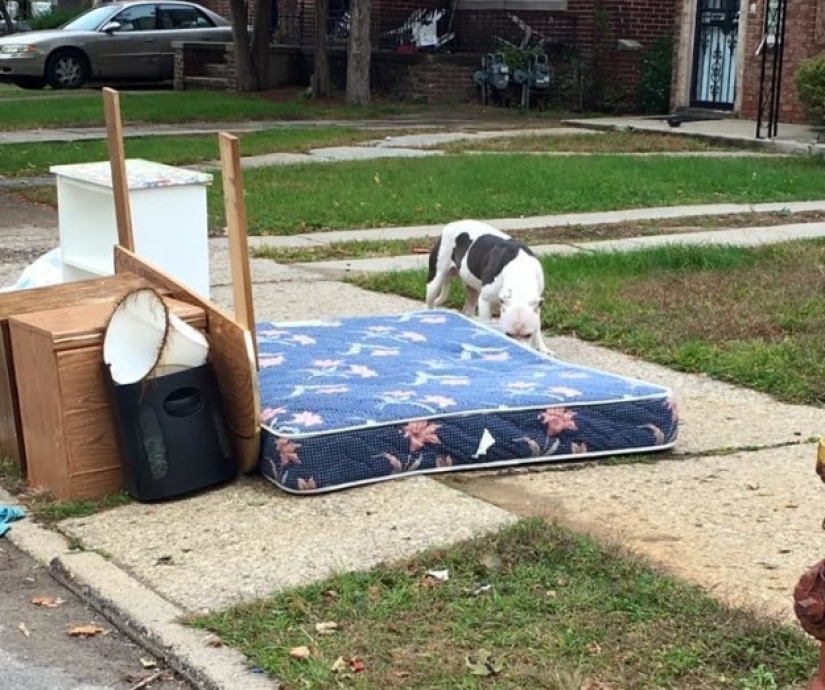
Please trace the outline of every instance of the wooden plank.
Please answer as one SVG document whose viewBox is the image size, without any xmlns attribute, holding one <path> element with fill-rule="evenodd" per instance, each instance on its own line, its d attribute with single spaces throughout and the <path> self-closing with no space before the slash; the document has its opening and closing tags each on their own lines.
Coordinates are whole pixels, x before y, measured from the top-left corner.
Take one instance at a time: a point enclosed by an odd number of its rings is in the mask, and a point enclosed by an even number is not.
<svg viewBox="0 0 825 690">
<path fill-rule="evenodd" d="M 247 235 L 247 221 L 238 137 L 222 131 L 219 138 L 225 208 L 229 245 L 235 319 L 253 335 L 256 331 Z M 257 340 L 253 337 L 253 349 L 257 369 Z"/>
<path fill-rule="evenodd" d="M 125 163 L 125 156 L 119 95 L 117 91 L 109 87 L 102 88 L 106 125 L 108 151 L 111 169 L 113 192 L 119 243 L 130 251 L 134 251 L 134 243 L 132 229 L 132 222 L 129 198 L 128 181 Z"/>
<path fill-rule="evenodd" d="M 223 402 L 227 427 L 236 461 L 242 472 L 252 472 L 257 466 L 260 447 L 260 416 L 261 408 L 256 365 L 251 332 L 237 323 L 219 307 L 142 258 L 120 246 L 115 246 L 115 273 L 131 272 L 141 276 L 147 280 L 168 290 L 173 298 L 203 307 L 207 316 L 207 333 L 210 344 L 210 358 L 215 371 Z"/>
<path fill-rule="evenodd" d="M 23 426 L 20 418 L 19 397 L 15 374 L 15 362 L 10 341 L 8 319 L 12 316 L 26 314 L 41 310 L 61 309 L 83 303 L 116 299 L 133 289 L 151 286 L 148 281 L 131 273 L 124 273 L 117 276 L 0 293 L 0 455 L 8 457 L 25 475 L 26 471 L 25 443 Z"/>
</svg>

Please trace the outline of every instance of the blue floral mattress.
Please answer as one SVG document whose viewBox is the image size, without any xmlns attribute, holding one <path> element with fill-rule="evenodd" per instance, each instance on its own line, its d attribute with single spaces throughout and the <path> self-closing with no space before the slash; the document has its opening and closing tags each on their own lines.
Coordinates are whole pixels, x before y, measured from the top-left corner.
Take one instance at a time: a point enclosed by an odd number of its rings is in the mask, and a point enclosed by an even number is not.
<svg viewBox="0 0 825 690">
<path fill-rule="evenodd" d="M 318 493 L 414 474 L 658 451 L 674 445 L 678 427 L 677 407 L 670 389 L 550 358 L 454 311 L 433 310 L 386 316 L 346 318 L 335 321 L 257 324 L 262 408 L 262 446 L 258 472 L 287 492 Z"/>
</svg>

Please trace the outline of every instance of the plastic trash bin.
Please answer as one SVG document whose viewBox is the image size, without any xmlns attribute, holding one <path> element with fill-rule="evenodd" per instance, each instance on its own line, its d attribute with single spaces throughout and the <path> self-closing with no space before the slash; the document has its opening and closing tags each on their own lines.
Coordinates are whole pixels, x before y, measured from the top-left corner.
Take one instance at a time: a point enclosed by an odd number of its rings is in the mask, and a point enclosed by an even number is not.
<svg viewBox="0 0 825 690">
<path fill-rule="evenodd" d="M 104 365 L 112 396 L 116 430 L 129 493 L 138 501 L 147 502 L 166 500 L 220 485 L 233 479 L 237 471 L 225 425 L 222 402 L 213 369 L 208 363 L 201 366 L 129 384 L 117 384 L 111 378 L 108 365 Z"/>
</svg>

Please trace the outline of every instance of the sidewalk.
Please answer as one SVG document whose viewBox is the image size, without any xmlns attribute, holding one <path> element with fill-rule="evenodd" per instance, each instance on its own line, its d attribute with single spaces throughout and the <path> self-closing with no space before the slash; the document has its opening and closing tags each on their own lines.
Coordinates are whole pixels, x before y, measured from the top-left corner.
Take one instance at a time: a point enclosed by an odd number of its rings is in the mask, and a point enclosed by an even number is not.
<svg viewBox="0 0 825 690">
<path fill-rule="evenodd" d="M 606 539 L 616 539 L 671 570 L 736 603 L 791 620 L 790 591 L 803 570 L 820 556 L 822 490 L 813 470 L 816 449 L 808 442 L 825 431 L 825 412 L 818 408 L 780 403 L 767 396 L 701 376 L 680 373 L 568 337 L 547 340 L 560 358 L 673 387 L 681 406 L 680 438 L 674 450 L 650 464 L 607 466 L 599 462 L 496 473 L 459 473 L 441 478 L 411 477 L 322 496 L 289 496 L 256 475 L 193 498 L 154 505 L 132 503 L 85 518 L 61 521 L 58 533 L 38 527 L 30 518 L 16 522 L 7 536 L 143 644 L 200 687 L 212 690 L 255 690 L 278 687 L 273 680 L 249 671 L 241 655 L 228 648 L 210 646 L 207 634 L 184 626 L 179 620 L 188 613 L 219 609 L 288 587 L 314 582 L 334 572 L 367 568 L 385 559 L 404 558 L 428 547 L 443 546 L 512 522 L 520 514 L 541 514 Z M 262 258 L 250 261 L 257 321 L 392 313 L 422 308 L 420 303 L 392 295 L 371 293 L 333 279 L 330 271 L 380 269 L 413 261 L 408 257 L 399 263 L 328 262 L 287 267 Z M 732 204 L 491 220 L 504 229 L 777 210 L 825 210 L 825 201 L 748 205 Z M 550 245 L 544 251 L 576 251 L 672 242 L 713 241 L 747 244 L 825 235 L 825 223 L 630 239 L 613 243 Z M 250 245 L 298 246 L 350 239 L 434 236 L 440 225 L 305 235 L 291 238 L 251 238 Z M 228 308 L 233 305 L 226 240 L 210 242 L 213 300 Z M 0 504 L 14 500 L 0 490 Z"/>
</svg>

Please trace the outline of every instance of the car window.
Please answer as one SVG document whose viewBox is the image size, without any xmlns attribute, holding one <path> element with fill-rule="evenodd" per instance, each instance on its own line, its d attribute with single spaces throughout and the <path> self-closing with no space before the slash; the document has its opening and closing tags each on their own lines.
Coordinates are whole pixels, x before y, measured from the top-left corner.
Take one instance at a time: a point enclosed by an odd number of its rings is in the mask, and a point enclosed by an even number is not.
<svg viewBox="0 0 825 690">
<path fill-rule="evenodd" d="M 152 4 L 128 7 L 111 19 L 121 24 L 120 31 L 151 31 L 157 29 L 157 6 Z"/>
<path fill-rule="evenodd" d="M 197 8 L 183 5 L 160 5 L 160 25 L 162 29 L 171 30 L 198 28 L 214 27 L 212 20 Z"/>
</svg>

